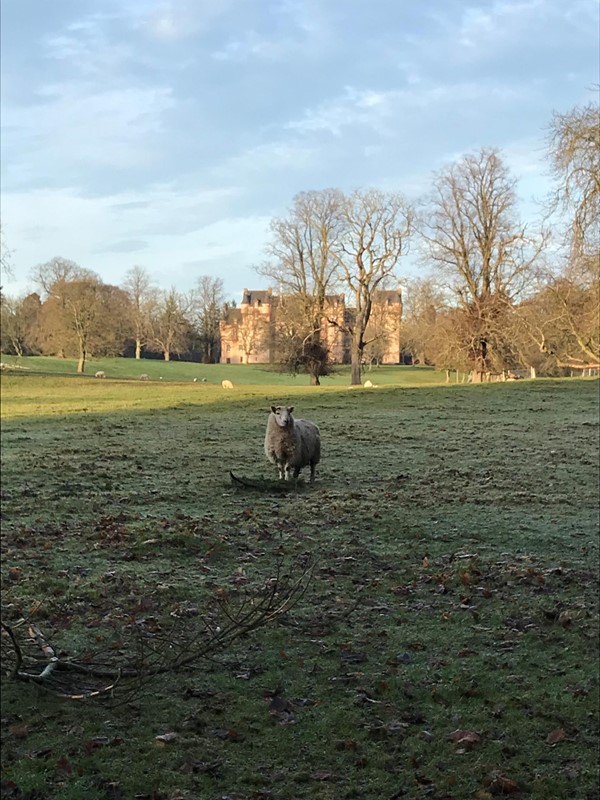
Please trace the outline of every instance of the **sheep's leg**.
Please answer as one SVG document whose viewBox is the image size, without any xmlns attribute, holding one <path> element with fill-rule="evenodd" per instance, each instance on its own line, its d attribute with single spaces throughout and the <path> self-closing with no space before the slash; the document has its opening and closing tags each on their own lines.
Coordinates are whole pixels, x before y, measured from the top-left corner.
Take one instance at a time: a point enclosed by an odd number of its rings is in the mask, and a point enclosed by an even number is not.
<svg viewBox="0 0 600 800">
<path fill-rule="evenodd" d="M 284 481 L 285 477 L 285 469 L 283 464 L 282 463 L 278 463 L 278 467 L 279 479 Z"/>
<path fill-rule="evenodd" d="M 285 480 L 288 481 L 292 480 L 296 475 L 294 468 L 289 465 L 286 465 L 285 470 Z"/>
<path fill-rule="evenodd" d="M 313 483 L 315 479 L 316 464 L 312 461 L 310 464 L 310 482 Z"/>
</svg>

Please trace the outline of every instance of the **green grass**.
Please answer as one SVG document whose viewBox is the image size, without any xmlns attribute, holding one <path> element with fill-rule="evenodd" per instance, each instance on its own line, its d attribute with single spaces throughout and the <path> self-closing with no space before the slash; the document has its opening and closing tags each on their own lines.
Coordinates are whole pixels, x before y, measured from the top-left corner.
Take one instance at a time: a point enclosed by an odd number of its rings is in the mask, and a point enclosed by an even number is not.
<svg viewBox="0 0 600 800">
<path fill-rule="evenodd" d="M 479 386 L 391 387 L 375 390 L 267 384 L 226 392 L 217 387 L 6 374 L 2 376 L 3 603 L 11 620 L 31 613 L 58 648 L 79 653 L 137 614 L 166 626 L 181 609 L 200 607 L 217 591 L 256 584 L 273 573 L 280 558 L 297 570 L 311 556 L 317 563 L 309 592 L 285 619 L 248 637 L 215 661 L 199 663 L 194 670 L 154 681 L 143 695 L 123 705 L 66 703 L 24 685 L 3 681 L 1 725 L 4 791 L 7 797 L 51 800 L 129 798 L 341 799 L 493 798 L 516 781 L 519 796 L 540 800 L 597 798 L 598 666 L 598 380 L 524 382 Z M 229 470 L 258 480 L 275 477 L 261 450 L 268 404 L 288 399 L 323 430 L 323 460 L 315 486 L 278 496 L 234 490 L 228 483 Z M 456 729 L 476 732 L 479 740 L 463 746 L 447 738 Z M 289 702 L 285 714 L 269 708 L 273 692 Z M 160 747 L 154 736 L 173 731 L 178 738 Z M 546 737 L 561 728 L 565 736 L 552 746 Z"/>
<path fill-rule="evenodd" d="M 139 375 L 146 374 L 154 381 L 168 381 L 189 382 L 195 379 L 200 383 L 204 378 L 208 384 L 220 385 L 222 380 L 229 379 L 236 385 L 306 386 L 309 380 L 307 375 L 292 376 L 267 365 L 240 365 L 212 364 L 144 359 L 138 361 L 130 358 L 98 358 L 89 360 L 86 365 L 86 378 L 93 377 L 97 371 L 104 371 L 109 379 L 139 379 Z M 363 382 L 368 379 L 378 386 L 389 385 L 430 385 L 445 382 L 445 373 L 429 367 L 391 366 L 365 368 Z M 2 355 L 2 362 L 31 371 L 49 374 L 76 376 L 77 359 L 65 359 L 43 356 L 21 357 Z M 335 368 L 335 374 L 321 379 L 324 387 L 349 385 L 350 367 L 341 365 Z"/>
</svg>

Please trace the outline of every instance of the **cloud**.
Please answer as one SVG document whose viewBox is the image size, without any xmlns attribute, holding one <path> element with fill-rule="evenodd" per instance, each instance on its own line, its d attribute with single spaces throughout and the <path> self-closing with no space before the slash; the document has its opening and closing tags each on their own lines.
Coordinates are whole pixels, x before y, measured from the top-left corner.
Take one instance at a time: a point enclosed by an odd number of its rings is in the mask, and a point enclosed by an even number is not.
<svg viewBox="0 0 600 800">
<path fill-rule="evenodd" d="M 3 182 L 6 189 L 21 186 L 31 180 L 33 171 L 39 186 L 51 182 L 51 175 L 58 176 L 67 184 L 77 178 L 84 183 L 92 171 L 107 168 L 121 169 L 150 164 L 160 158 L 160 136 L 166 115 L 174 108 L 175 100 L 169 87 L 136 88 L 132 86 L 116 89 L 99 90 L 87 83 L 69 82 L 40 87 L 37 102 L 28 105 L 6 107 L 2 116 L 5 127 L 3 138 Z"/>
<path fill-rule="evenodd" d="M 134 252 L 138 253 L 149 248 L 148 242 L 142 239 L 126 239 L 121 241 L 102 246 L 95 251 L 99 253 L 130 253 Z"/>
<path fill-rule="evenodd" d="M 289 56 L 291 48 L 295 46 L 291 39 L 273 39 L 263 36 L 252 30 L 245 32 L 241 38 L 231 39 L 222 47 L 212 52 L 212 58 L 217 61 L 225 62 L 232 61 L 242 62 L 252 58 L 275 61 Z"/>
<path fill-rule="evenodd" d="M 285 128 L 305 134 L 324 132 L 339 138 L 345 130 L 350 129 L 355 132 L 357 128 L 365 128 L 386 136 L 399 136 L 398 121 L 417 111 L 421 112 L 428 111 L 438 113 L 449 106 L 455 113 L 460 104 L 479 102 L 484 103 L 512 100 L 527 93 L 526 85 L 518 88 L 488 81 L 476 82 L 439 83 L 423 81 L 417 85 L 404 89 L 381 90 L 346 87 L 342 95 L 313 109 L 307 109 L 301 118 L 289 121 Z"/>
<path fill-rule="evenodd" d="M 168 43 L 186 39 L 209 30 L 216 24 L 218 20 L 229 12 L 236 0 L 163 0 L 163 2 L 142 3 L 132 16 L 135 27 L 145 30 L 148 34 L 156 39 Z"/>
<path fill-rule="evenodd" d="M 85 267 L 98 271 L 107 282 L 120 283 L 126 271 L 135 263 L 144 265 L 162 286 L 174 283 L 192 285 L 194 277 L 184 265 L 192 261 L 215 265 L 229 264 L 232 273 L 261 259 L 269 218 L 251 214 L 233 216 L 226 206 L 236 190 L 219 189 L 185 193 L 172 186 L 156 186 L 151 191 L 122 193 L 92 198 L 83 196 L 76 188 L 5 193 L 3 200 L 3 231 L 8 242 L 18 242 L 13 259 L 20 286 L 24 288 L 30 271 L 40 260 L 40 252 L 44 253 L 43 260 L 58 255 L 70 258 Z M 31 220 L 44 220 L 33 225 Z"/>
<path fill-rule="evenodd" d="M 316 153 L 314 148 L 299 140 L 280 138 L 247 148 L 238 153 L 227 158 L 211 170 L 212 177 L 217 180 L 234 180 L 244 187 L 248 182 L 256 180 L 258 175 L 262 181 L 271 180 L 274 174 L 284 172 L 287 176 L 291 172 L 301 171 L 315 161 Z"/>
<path fill-rule="evenodd" d="M 473 6 L 466 8 L 459 23 L 458 40 L 459 44 L 469 48 L 488 48 L 490 44 L 495 45 L 502 43 L 505 38 L 509 38 L 514 41 L 522 32 L 530 30 L 530 23 L 531 17 L 535 16 L 538 23 L 551 12 L 553 3 L 546 0 L 498 0 L 485 8 Z"/>
<path fill-rule="evenodd" d="M 314 58 L 326 54 L 334 45 L 331 24 L 323 4 L 305 0 L 282 0 L 273 6 L 268 14 L 253 13 L 250 17 L 247 24 L 241 23 L 239 34 L 230 36 L 224 44 L 212 51 L 212 59 L 223 62 L 242 62 L 251 60 L 278 61 L 289 62 L 297 57 Z"/>
</svg>

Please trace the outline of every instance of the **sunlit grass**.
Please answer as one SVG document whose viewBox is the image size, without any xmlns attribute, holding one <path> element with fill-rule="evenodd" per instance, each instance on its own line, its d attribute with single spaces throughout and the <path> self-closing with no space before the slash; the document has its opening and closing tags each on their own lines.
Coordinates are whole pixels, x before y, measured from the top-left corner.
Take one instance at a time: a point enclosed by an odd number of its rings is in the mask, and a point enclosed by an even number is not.
<svg viewBox="0 0 600 800">
<path fill-rule="evenodd" d="M 139 380 L 139 375 L 146 374 L 153 380 L 190 382 L 195 379 L 200 383 L 203 379 L 210 384 L 220 384 L 222 380 L 229 379 L 236 385 L 275 385 L 306 386 L 309 382 L 307 375 L 292 376 L 267 365 L 231 365 L 173 361 L 167 362 L 151 359 L 136 360 L 129 358 L 105 358 L 88 360 L 85 377 L 93 377 L 97 371 L 104 371 L 108 379 L 124 379 Z M 365 368 L 363 381 L 368 380 L 380 385 L 428 385 L 445 382 L 445 373 L 426 367 L 394 366 Z M 2 362 L 36 372 L 51 374 L 76 376 L 77 360 L 40 356 L 21 357 L 1 355 Z M 333 375 L 322 378 L 323 387 L 348 385 L 350 377 L 350 367 L 337 366 Z"/>
</svg>

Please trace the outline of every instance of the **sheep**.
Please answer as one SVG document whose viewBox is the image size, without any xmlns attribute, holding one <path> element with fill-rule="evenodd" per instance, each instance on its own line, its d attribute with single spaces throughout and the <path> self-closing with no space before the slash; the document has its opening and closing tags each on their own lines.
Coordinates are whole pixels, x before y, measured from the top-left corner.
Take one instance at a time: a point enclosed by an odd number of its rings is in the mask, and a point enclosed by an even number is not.
<svg viewBox="0 0 600 800">
<path fill-rule="evenodd" d="M 309 420 L 295 419 L 292 414 L 294 407 L 276 406 L 271 406 L 271 412 L 268 419 L 265 440 L 265 452 L 267 459 L 278 467 L 280 479 L 288 481 L 292 479 L 297 479 L 303 467 L 310 466 L 310 483 L 314 482 L 316 465 L 320 462 L 320 432 L 318 426 Z"/>
<path fill-rule="evenodd" d="M 95 378 L 106 378 L 106 375 L 104 371 L 97 371 L 95 374 Z"/>
<path fill-rule="evenodd" d="M 222 381 L 222 388 L 227 389 L 233 389 L 233 384 L 229 379 L 228 381 L 227 379 Z"/>
<path fill-rule="evenodd" d="M 141 374 L 139 377 L 139 379 L 145 381 L 149 381 L 150 379 L 149 375 L 145 374 Z"/>
<path fill-rule="evenodd" d="M 371 388 L 375 385 L 369 380 L 366 380 L 364 383 L 364 388 Z"/>
</svg>

